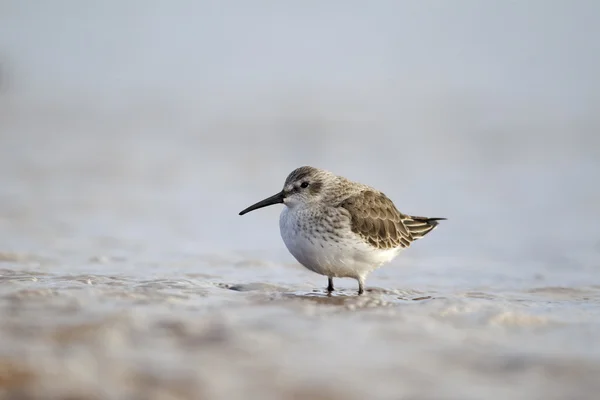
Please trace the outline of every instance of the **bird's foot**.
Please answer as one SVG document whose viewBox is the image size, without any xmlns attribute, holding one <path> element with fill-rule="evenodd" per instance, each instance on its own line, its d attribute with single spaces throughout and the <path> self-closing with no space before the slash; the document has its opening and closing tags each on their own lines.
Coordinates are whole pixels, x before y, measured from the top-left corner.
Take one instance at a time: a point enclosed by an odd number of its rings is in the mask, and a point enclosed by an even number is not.
<svg viewBox="0 0 600 400">
<path fill-rule="evenodd" d="M 328 283 L 327 290 L 328 294 L 331 294 L 334 290 L 333 282 L 333 278 L 331 277 L 328 278 Z"/>
</svg>

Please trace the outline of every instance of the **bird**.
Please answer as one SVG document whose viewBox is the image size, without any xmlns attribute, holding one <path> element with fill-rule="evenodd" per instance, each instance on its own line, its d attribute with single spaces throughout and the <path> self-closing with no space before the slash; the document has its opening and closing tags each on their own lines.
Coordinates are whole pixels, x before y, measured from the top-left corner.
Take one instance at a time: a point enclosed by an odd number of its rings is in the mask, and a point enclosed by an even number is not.
<svg viewBox="0 0 600 400">
<path fill-rule="evenodd" d="M 363 294 L 367 276 L 382 265 L 391 261 L 403 250 L 436 228 L 443 218 L 432 218 L 402 214 L 384 193 L 367 185 L 355 182 L 326 170 L 309 166 L 302 166 L 292 171 L 287 177 L 281 191 L 242 210 L 239 216 L 270 205 L 284 204 L 279 221 L 281 238 L 292 255 L 304 268 L 328 277 L 327 292 L 330 296 L 334 289 L 333 278 L 354 278 L 358 283 L 358 296 Z"/>
</svg>

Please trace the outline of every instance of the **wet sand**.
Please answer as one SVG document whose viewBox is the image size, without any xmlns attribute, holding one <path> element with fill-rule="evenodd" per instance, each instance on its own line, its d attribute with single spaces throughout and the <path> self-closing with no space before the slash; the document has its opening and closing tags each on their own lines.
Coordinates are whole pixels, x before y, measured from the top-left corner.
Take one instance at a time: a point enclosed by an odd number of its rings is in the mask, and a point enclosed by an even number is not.
<svg viewBox="0 0 600 400">
<path fill-rule="evenodd" d="M 56 273 L 42 261 L 37 268 L 23 256 L 3 254 L 3 267 L 0 271 L 0 307 L 1 323 L 0 389 L 5 399 L 53 398 L 226 399 L 269 398 L 362 399 L 366 398 L 465 399 L 491 398 L 536 399 L 593 398 L 599 388 L 600 356 L 596 345 L 600 311 L 600 286 L 564 287 L 533 286 L 524 290 L 496 292 L 489 287 L 472 287 L 468 290 L 430 285 L 419 290 L 372 286 L 363 298 L 355 296 L 355 288 L 344 288 L 331 296 L 302 282 L 304 271 L 290 274 L 290 285 L 255 281 L 250 277 L 265 274 L 265 266 L 233 266 L 228 274 L 211 278 L 193 271 L 206 271 L 210 265 L 199 256 L 169 271 L 168 265 L 151 268 L 152 280 L 138 274 L 115 274 L 125 259 Z M 242 259 L 231 258 L 231 266 Z M 76 269 L 91 271 L 81 275 Z"/>
</svg>

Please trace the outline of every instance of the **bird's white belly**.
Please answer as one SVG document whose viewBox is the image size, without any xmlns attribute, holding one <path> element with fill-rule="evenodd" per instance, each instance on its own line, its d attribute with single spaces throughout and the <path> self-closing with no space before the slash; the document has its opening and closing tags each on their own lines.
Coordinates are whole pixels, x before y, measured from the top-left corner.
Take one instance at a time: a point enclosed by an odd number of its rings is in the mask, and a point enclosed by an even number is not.
<svg viewBox="0 0 600 400">
<path fill-rule="evenodd" d="M 348 277 L 357 279 L 366 277 L 369 273 L 384 263 L 391 261 L 400 251 L 400 249 L 380 250 L 367 244 L 350 230 L 349 221 L 344 225 L 342 231 L 337 231 L 337 235 L 328 234 L 323 228 L 318 232 L 305 221 L 299 221 L 303 217 L 302 212 L 298 212 L 287 207 L 282 212 L 280 218 L 280 230 L 282 238 L 287 248 L 297 261 L 310 270 L 323 275 L 333 277 Z"/>
</svg>

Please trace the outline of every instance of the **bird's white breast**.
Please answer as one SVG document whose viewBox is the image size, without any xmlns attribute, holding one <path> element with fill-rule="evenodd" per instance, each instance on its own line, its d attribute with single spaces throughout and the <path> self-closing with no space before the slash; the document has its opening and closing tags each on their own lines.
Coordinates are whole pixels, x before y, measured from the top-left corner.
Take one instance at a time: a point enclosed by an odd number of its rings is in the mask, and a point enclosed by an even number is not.
<svg viewBox="0 0 600 400">
<path fill-rule="evenodd" d="M 351 231 L 349 218 L 340 214 L 331 208 L 325 215 L 323 211 L 299 206 L 293 208 L 285 207 L 280 216 L 280 230 L 283 241 L 290 252 L 303 266 L 315 272 L 326 276 L 341 277 L 362 278 L 382 264 L 390 261 L 399 253 L 400 249 L 383 250 L 372 247 Z"/>
</svg>

